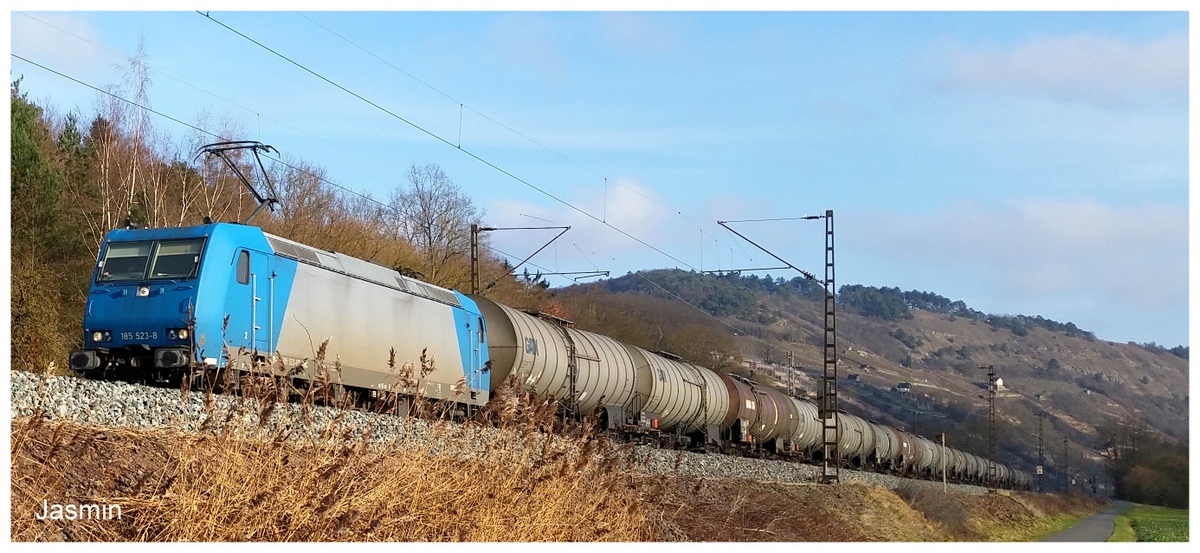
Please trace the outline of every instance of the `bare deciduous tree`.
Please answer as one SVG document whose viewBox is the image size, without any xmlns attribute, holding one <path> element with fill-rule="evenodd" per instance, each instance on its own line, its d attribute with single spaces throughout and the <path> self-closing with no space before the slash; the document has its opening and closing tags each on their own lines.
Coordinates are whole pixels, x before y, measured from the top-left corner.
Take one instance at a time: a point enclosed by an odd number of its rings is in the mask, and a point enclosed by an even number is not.
<svg viewBox="0 0 1200 553">
<path fill-rule="evenodd" d="M 432 282 L 445 286 L 462 286 L 469 276 L 470 225 L 480 223 L 482 215 L 469 198 L 452 182 L 439 165 L 433 163 L 413 164 L 406 174 L 407 188 L 393 191 L 389 203 L 397 215 L 397 227 L 402 237 L 415 248 L 421 259 L 420 271 Z"/>
</svg>

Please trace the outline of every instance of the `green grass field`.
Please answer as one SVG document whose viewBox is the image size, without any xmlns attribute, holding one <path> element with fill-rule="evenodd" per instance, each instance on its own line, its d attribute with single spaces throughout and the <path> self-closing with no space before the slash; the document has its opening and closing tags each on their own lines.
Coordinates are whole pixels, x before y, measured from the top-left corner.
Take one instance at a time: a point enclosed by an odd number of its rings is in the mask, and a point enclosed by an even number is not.
<svg viewBox="0 0 1200 553">
<path fill-rule="evenodd" d="M 1136 505 L 1115 518 L 1116 529 L 1108 541 L 1169 542 L 1189 542 L 1188 511 L 1148 505 Z"/>
</svg>

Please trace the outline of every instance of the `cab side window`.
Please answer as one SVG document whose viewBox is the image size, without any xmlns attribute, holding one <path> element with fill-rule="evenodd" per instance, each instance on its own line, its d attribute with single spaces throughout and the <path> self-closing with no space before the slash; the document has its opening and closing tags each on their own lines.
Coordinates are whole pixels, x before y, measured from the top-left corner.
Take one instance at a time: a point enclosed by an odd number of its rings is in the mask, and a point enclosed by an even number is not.
<svg viewBox="0 0 1200 553">
<path fill-rule="evenodd" d="M 243 250 L 238 253 L 236 268 L 236 279 L 239 284 L 249 284 L 250 266 L 250 260 L 249 251 Z"/>
</svg>

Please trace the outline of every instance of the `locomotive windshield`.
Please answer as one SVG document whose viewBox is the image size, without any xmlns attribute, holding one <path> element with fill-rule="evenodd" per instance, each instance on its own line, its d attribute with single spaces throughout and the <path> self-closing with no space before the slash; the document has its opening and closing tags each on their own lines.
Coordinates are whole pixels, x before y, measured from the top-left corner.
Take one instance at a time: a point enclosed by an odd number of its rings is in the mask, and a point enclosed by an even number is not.
<svg viewBox="0 0 1200 553">
<path fill-rule="evenodd" d="M 122 242 L 110 243 L 101 262 L 97 282 L 109 282 L 164 279 L 185 279 L 195 276 L 204 242 L 203 239 Z"/>
</svg>

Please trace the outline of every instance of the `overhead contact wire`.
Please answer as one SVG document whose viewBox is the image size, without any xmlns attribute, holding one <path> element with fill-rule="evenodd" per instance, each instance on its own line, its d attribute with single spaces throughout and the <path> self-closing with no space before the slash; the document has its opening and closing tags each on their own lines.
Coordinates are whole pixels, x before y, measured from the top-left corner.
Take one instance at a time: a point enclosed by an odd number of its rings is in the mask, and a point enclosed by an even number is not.
<svg viewBox="0 0 1200 553">
<path fill-rule="evenodd" d="M 452 143 L 447 139 L 441 137 L 437 134 L 427 130 L 415 124 L 411 121 L 404 119 L 388 110 L 378 106 L 378 104 L 367 100 L 363 97 L 337 84 L 304 66 L 293 60 L 281 54 L 248 36 L 213 18 L 207 13 L 199 12 L 205 17 L 210 19 L 214 22 L 254 43 L 263 48 L 296 66 L 297 66 L 325 81 L 343 90 L 365 102 L 400 120 L 422 132 L 426 133 L 429 136 L 437 139 L 441 142 L 463 152 L 469 156 L 474 158 L 482 163 L 488 164 L 487 166 L 497 170 L 510 178 L 515 180 L 555 200 L 559 203 L 565 205 L 581 214 L 590 218 L 594 221 L 598 222 L 609 228 L 611 228 L 619 233 L 624 235 L 628 238 L 636 241 L 641 245 L 646 246 L 668 258 L 670 258 L 676 262 L 688 266 L 689 269 L 696 270 L 695 266 L 685 262 L 665 252 L 643 240 L 639 239 L 635 236 L 625 232 L 625 230 L 612 226 L 612 224 L 608 224 L 606 216 L 597 217 L 563 200 L 523 179 L 500 168 L 467 150 L 462 148 L 461 138 L 458 144 Z M 458 103 L 459 109 L 467 109 L 471 112 L 489 121 L 519 137 L 528 140 L 528 142 L 557 156 L 579 168 L 600 177 L 601 179 L 605 179 L 606 185 L 608 179 L 604 176 L 585 166 L 558 152 L 553 150 L 533 139 L 505 124 L 492 118 L 486 114 L 481 112 L 477 109 L 471 107 L 454 97 L 432 85 L 427 83 L 419 78 L 397 66 L 391 62 L 363 47 L 348 38 L 329 28 L 317 22 L 303 13 L 297 12 L 301 18 L 303 17 L 313 24 L 318 26 L 330 34 L 339 38 L 343 41 L 360 50 L 366 54 L 399 72 L 403 73 L 407 77 L 414 80 L 429 89 L 444 97 L 452 102 Z M 675 212 L 686 221 L 687 221 L 698 228 L 702 228 L 681 211 L 671 208 L 671 206 L 663 203 L 659 200 L 637 191 L 614 180 L 613 184 L 623 188 L 635 194 L 639 197 L 650 200 L 650 202 L 661 205 L 662 207 Z M 745 248 L 741 249 L 745 252 Z"/>
<path fill-rule="evenodd" d="M 584 210 L 525 180 L 474 153 L 407 119 L 316 72 L 218 20 L 203 12 L 196 12 L 208 19 L 312 75 L 345 92 L 436 140 L 459 151 L 522 184 L 560 203 L 585 216 L 606 226 L 631 239 L 681 264 L 693 269 L 693 266 L 631 234 L 626 231 L 608 223 Z"/>
<path fill-rule="evenodd" d="M 391 166 L 376 158 L 334 143 L 324 138 L 269 116 L 262 116 L 260 111 L 247 107 L 166 72 L 151 67 L 149 69 L 153 74 L 161 75 L 226 103 L 287 128 L 313 138 L 329 145 L 334 146 L 361 156 L 383 166 Z M 129 56 L 95 43 L 71 32 L 23 12 L 14 12 L 39 23 L 120 58 L 128 60 Z"/>
<path fill-rule="evenodd" d="M 172 116 L 123 97 L 80 80 L 13 53 L 11 56 L 27 63 L 118 100 L 196 131 L 220 140 L 225 138 L 206 129 L 190 124 Z M 282 159 L 262 153 L 262 156 L 297 172 L 311 177 L 340 190 L 376 204 L 382 208 L 396 213 L 395 208 L 372 197 L 361 193 L 290 163 Z M 487 244 L 480 244 L 484 247 L 510 258 L 516 258 Z M 548 273 L 553 273 L 549 269 L 531 262 L 526 263 Z M 565 277 L 559 277 L 567 281 L 574 282 Z"/>
</svg>

